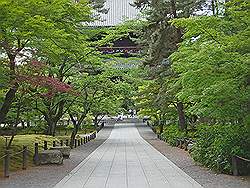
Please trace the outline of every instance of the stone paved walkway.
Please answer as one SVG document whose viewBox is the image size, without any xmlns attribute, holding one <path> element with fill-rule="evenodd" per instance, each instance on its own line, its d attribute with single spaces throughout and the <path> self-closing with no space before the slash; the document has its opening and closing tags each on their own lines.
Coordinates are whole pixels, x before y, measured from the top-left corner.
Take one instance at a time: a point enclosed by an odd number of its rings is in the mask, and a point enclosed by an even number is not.
<svg viewBox="0 0 250 188">
<path fill-rule="evenodd" d="M 138 131 L 133 123 L 128 123 L 126 124 L 116 124 L 108 140 L 104 143 L 57 184 L 54 188 L 119 188 L 168 188 L 202 188 L 199 184 L 186 174 L 174 164 L 155 149 L 149 144 L 139 135 Z"/>
</svg>

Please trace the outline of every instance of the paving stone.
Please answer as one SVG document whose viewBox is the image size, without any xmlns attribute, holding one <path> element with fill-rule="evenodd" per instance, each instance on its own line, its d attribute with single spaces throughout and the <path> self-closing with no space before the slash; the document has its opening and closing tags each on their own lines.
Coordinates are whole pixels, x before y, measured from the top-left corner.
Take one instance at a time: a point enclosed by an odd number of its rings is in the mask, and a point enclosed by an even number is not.
<svg viewBox="0 0 250 188">
<path fill-rule="evenodd" d="M 108 139 L 77 167 L 77 173 L 73 172 L 68 176 L 61 180 L 54 188 L 67 188 L 71 185 L 84 188 L 113 188 L 117 187 L 122 188 L 175 188 L 203 188 L 199 184 L 190 177 L 154 148 L 143 139 L 138 132 L 135 126 L 135 123 L 120 123 L 115 125 Z M 87 172 L 86 168 L 92 168 Z"/>
</svg>

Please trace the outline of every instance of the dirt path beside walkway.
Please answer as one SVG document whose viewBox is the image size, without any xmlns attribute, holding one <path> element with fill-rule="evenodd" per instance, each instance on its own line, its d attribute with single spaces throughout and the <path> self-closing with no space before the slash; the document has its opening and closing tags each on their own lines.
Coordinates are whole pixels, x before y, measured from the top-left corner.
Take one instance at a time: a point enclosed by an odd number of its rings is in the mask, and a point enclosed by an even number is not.
<svg viewBox="0 0 250 188">
<path fill-rule="evenodd" d="M 223 174 L 217 174 L 214 172 L 198 165 L 193 161 L 188 152 L 183 150 L 176 147 L 173 147 L 162 141 L 158 139 L 151 129 L 144 124 L 140 123 L 142 124 L 137 124 L 137 128 L 141 136 L 150 144 L 170 160 L 191 177 L 199 183 L 205 188 L 250 188 L 250 177 L 239 177 L 231 176 Z"/>
</svg>

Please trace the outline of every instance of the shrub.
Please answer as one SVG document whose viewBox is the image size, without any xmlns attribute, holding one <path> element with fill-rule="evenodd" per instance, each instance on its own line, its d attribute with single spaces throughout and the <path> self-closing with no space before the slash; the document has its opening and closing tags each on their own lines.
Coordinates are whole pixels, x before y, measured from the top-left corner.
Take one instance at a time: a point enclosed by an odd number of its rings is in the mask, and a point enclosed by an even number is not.
<svg viewBox="0 0 250 188">
<path fill-rule="evenodd" d="M 177 137 L 178 138 L 182 138 L 186 137 L 186 133 L 180 130 L 179 129 L 177 125 L 169 125 L 164 131 L 162 134 L 162 135 L 170 145 L 175 146 L 176 142 Z"/>
<path fill-rule="evenodd" d="M 228 173 L 232 173 L 231 156 L 236 155 L 247 158 L 250 158 L 250 138 L 248 137 L 247 128 L 243 126 L 235 125 L 215 125 L 211 126 L 203 125 L 198 129 L 196 142 L 192 148 L 191 155 L 195 161 L 197 161 L 211 169 L 215 170 L 219 172 Z"/>
<path fill-rule="evenodd" d="M 196 134 L 195 130 L 190 129 L 189 131 L 189 128 L 187 132 L 182 131 L 177 127 L 179 126 L 175 124 L 171 124 L 173 125 L 166 126 L 163 133 L 162 134 L 162 135 L 170 145 L 174 146 L 176 145 L 176 141 L 177 139 L 188 138 L 194 139 L 196 138 Z"/>
<path fill-rule="evenodd" d="M 67 125 L 65 129 L 70 131 L 74 129 L 74 125 L 72 124 L 68 124 L 70 125 Z"/>
</svg>

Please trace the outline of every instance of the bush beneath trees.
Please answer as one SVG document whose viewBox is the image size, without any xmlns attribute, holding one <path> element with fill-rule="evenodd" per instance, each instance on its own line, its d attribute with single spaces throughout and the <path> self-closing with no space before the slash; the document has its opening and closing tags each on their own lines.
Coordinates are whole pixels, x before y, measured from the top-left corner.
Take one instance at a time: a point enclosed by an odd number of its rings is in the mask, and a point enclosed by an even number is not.
<svg viewBox="0 0 250 188">
<path fill-rule="evenodd" d="M 172 124 L 174 125 L 170 125 L 165 128 L 163 133 L 162 134 L 162 135 L 170 145 L 175 146 L 176 144 L 177 139 L 187 138 L 191 138 L 191 139 L 195 138 L 195 134 L 197 134 L 193 131 L 189 130 L 188 132 L 184 132 L 179 129 L 178 126 L 179 125 Z"/>
<path fill-rule="evenodd" d="M 199 125 L 197 132 L 183 132 L 179 130 L 177 125 L 169 125 L 164 131 L 162 135 L 170 145 L 175 146 L 177 139 L 188 138 L 194 139 L 196 141 L 192 148 L 190 152 L 193 159 L 198 162 L 207 167 L 218 172 L 230 174 L 232 171 L 232 156 L 236 155 L 245 158 L 250 159 L 250 138 L 246 127 L 237 125 L 214 125 L 210 126 L 206 125 Z"/>
<path fill-rule="evenodd" d="M 183 138 L 185 137 L 185 133 L 179 130 L 177 126 L 178 125 L 171 125 L 167 127 L 162 134 L 162 135 L 165 139 L 170 145 L 175 146 L 176 142 L 176 139 L 179 138 Z"/>
<path fill-rule="evenodd" d="M 209 168 L 219 172 L 228 173 L 232 173 L 232 166 L 231 159 L 233 155 L 237 155 L 246 158 L 250 159 L 250 139 L 246 128 L 242 126 L 236 125 L 215 125 L 211 126 L 203 125 L 198 129 L 196 142 L 192 149 L 191 154 L 194 160 L 201 163 Z"/>
</svg>

